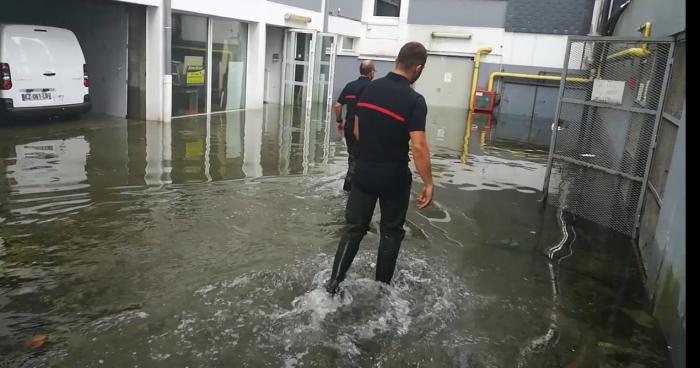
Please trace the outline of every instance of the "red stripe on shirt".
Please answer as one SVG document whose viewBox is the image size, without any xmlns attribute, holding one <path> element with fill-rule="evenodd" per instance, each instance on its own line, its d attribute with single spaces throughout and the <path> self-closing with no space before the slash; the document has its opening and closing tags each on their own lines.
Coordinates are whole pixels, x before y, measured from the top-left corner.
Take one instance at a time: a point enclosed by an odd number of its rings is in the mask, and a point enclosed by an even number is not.
<svg viewBox="0 0 700 368">
<path fill-rule="evenodd" d="M 362 102 L 361 102 L 357 104 L 358 107 L 362 107 L 377 111 L 393 118 L 397 120 L 402 123 L 405 123 L 405 118 L 389 110 L 379 106 L 373 104 Z"/>
</svg>

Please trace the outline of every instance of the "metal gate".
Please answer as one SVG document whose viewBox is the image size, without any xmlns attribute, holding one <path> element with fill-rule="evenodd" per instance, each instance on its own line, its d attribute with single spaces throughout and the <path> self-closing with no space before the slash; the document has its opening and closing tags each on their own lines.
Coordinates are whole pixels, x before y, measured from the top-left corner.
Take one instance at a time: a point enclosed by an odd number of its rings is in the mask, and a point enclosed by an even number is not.
<svg viewBox="0 0 700 368">
<path fill-rule="evenodd" d="M 577 215 L 630 236 L 636 236 L 646 186 L 671 63 L 673 44 L 670 40 L 653 40 L 645 38 L 569 37 L 555 118 L 552 130 L 550 150 L 543 191 L 545 198 L 555 205 Z"/>
</svg>

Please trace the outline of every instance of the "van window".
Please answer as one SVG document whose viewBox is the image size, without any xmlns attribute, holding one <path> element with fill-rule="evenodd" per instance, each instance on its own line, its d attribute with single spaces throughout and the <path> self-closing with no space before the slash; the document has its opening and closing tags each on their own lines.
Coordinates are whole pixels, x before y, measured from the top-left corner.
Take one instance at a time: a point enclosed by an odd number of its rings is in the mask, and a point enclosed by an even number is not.
<svg viewBox="0 0 700 368">
<path fill-rule="evenodd" d="M 20 61 L 23 62 L 38 61 L 37 59 L 48 61 L 49 64 L 53 64 L 54 60 L 53 53 L 51 53 L 49 48 L 42 40 L 31 38 L 15 36 L 16 37 L 11 37 L 12 42 L 17 47 L 11 52 L 16 53 L 20 56 Z"/>
</svg>

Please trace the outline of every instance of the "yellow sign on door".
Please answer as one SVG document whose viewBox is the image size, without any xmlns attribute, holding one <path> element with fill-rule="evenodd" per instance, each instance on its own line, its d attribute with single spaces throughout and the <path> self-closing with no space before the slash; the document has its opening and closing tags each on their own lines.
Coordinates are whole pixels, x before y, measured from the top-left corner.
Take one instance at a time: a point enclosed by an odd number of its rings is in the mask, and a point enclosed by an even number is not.
<svg viewBox="0 0 700 368">
<path fill-rule="evenodd" d="M 199 66 L 188 66 L 186 74 L 186 85 L 201 85 L 205 84 L 205 71 L 203 67 Z"/>
</svg>

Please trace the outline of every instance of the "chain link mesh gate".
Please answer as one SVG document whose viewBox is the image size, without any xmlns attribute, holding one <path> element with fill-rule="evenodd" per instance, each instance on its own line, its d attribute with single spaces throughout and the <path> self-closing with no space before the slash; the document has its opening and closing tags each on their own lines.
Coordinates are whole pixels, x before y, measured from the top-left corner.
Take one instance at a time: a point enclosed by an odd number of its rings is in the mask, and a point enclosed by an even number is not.
<svg viewBox="0 0 700 368">
<path fill-rule="evenodd" d="M 543 191 L 546 198 L 553 204 L 577 215 L 630 236 L 636 236 L 646 186 L 670 68 L 673 45 L 672 41 L 662 40 L 597 37 L 569 37 L 557 109 L 553 126 L 549 156 Z"/>
</svg>

